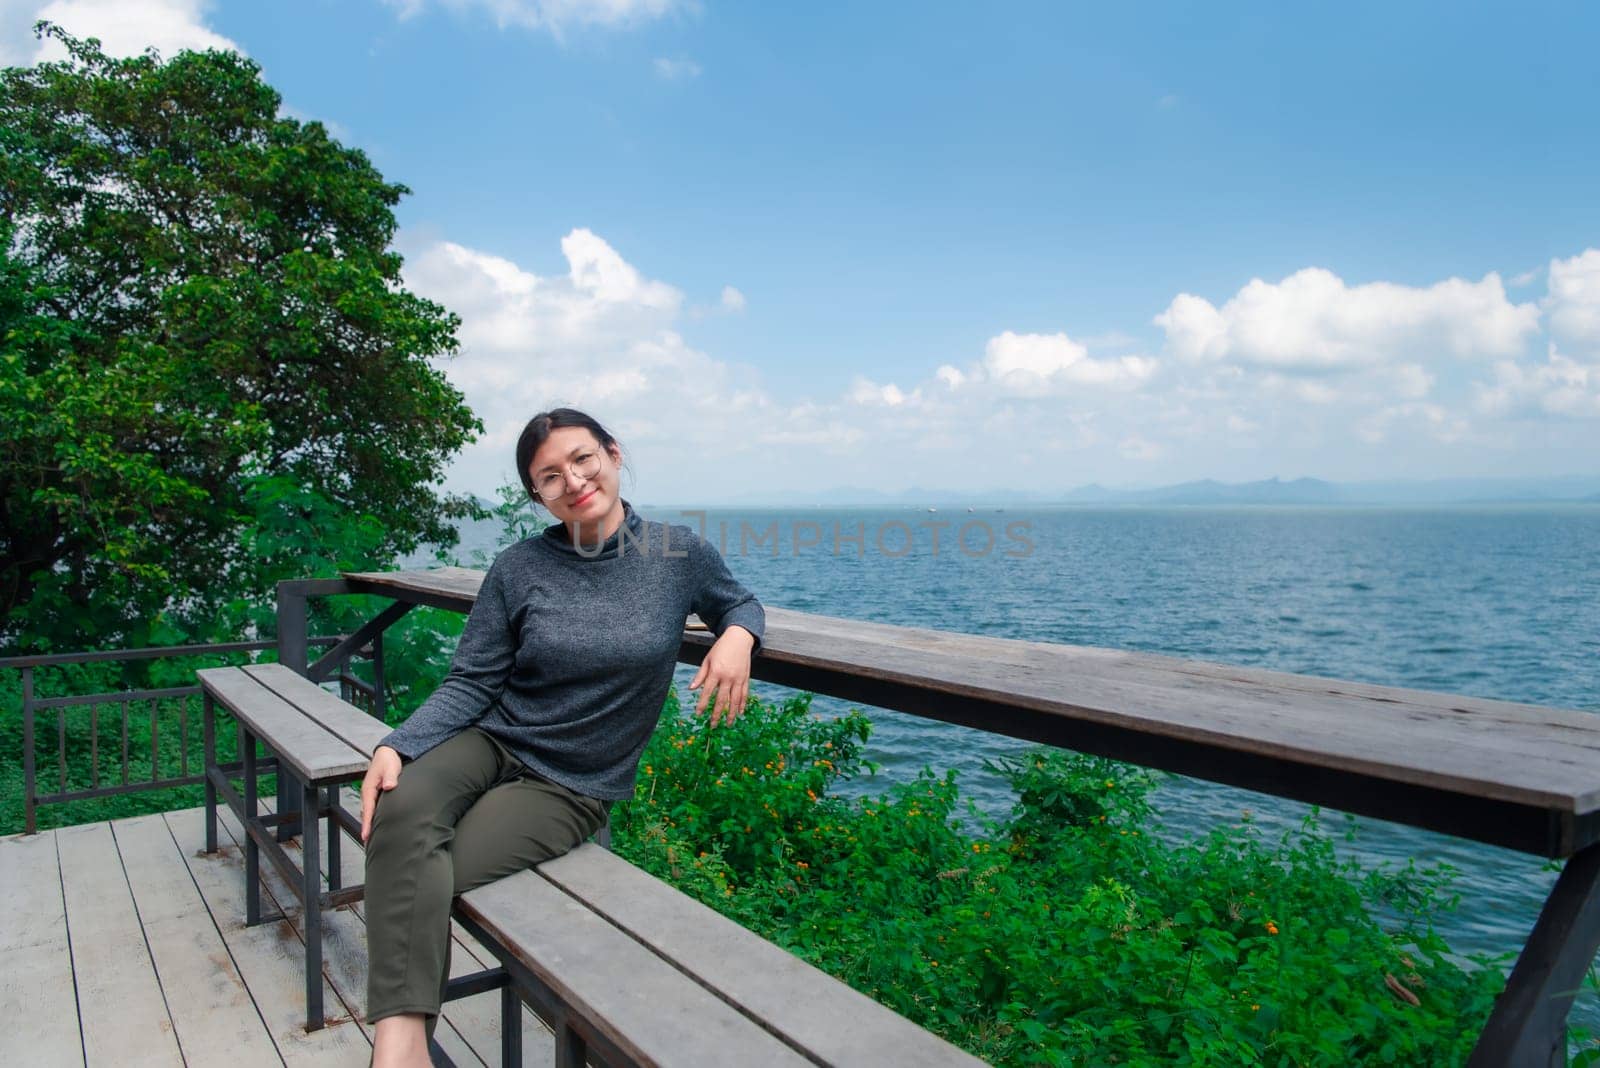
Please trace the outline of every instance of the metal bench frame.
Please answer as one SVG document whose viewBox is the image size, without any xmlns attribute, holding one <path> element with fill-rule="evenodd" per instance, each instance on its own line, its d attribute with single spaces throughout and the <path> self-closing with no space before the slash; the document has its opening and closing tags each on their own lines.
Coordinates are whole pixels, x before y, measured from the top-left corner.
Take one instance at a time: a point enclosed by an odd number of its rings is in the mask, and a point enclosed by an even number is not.
<svg viewBox="0 0 1600 1068">
<path fill-rule="evenodd" d="M 273 740 L 260 738 L 236 709 L 206 686 L 203 701 L 205 761 L 205 841 L 208 854 L 218 851 L 218 799 L 226 803 L 245 830 L 246 925 L 251 926 L 286 919 L 282 913 L 262 914 L 260 860 L 265 855 L 302 903 L 306 952 L 305 987 L 308 1031 L 323 1028 L 321 910 L 363 900 L 365 885 L 341 886 L 340 827 L 359 838 L 360 822 L 339 803 L 339 788 L 350 776 L 308 781 L 277 750 Z M 236 791 L 216 757 L 216 718 L 219 705 L 234 714 L 239 732 L 243 795 Z M 261 813 L 257 782 L 264 765 L 256 749 L 264 744 L 280 785 L 292 783 L 300 802 L 291 812 Z M 301 833 L 301 864 L 296 865 L 275 832 L 291 823 Z M 328 856 L 327 887 L 323 886 L 321 834 L 325 818 Z M 315 813 L 315 819 L 303 819 L 305 812 Z M 232 667 L 214 671 L 240 671 Z"/>
</svg>

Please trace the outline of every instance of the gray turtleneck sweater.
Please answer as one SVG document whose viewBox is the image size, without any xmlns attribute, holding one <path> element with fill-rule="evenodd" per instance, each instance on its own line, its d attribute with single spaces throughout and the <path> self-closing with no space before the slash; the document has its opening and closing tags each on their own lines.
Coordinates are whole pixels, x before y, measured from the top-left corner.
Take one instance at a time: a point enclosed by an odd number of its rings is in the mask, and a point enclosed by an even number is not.
<svg viewBox="0 0 1600 1068">
<path fill-rule="evenodd" d="M 639 758 L 657 722 L 670 684 L 685 620 L 692 611 L 720 636 L 732 624 L 746 628 L 760 643 L 764 630 L 764 611 L 754 596 L 732 577 L 718 552 L 687 526 L 644 521 L 624 501 L 625 519 L 618 531 L 598 548 L 575 547 L 560 524 L 505 549 L 491 566 L 464 629 L 448 676 L 430 697 L 381 743 L 412 759 L 474 725 L 488 733 L 536 773 L 587 796 L 608 800 L 631 797 Z"/>
</svg>

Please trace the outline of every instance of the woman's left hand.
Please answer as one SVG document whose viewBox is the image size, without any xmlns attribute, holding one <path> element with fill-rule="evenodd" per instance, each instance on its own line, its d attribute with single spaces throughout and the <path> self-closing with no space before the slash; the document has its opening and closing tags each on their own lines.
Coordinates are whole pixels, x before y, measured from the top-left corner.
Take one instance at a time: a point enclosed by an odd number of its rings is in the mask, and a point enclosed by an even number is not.
<svg viewBox="0 0 1600 1068">
<path fill-rule="evenodd" d="M 755 641 L 754 636 L 742 627 L 732 624 L 712 645 L 689 687 L 700 692 L 695 711 L 700 714 L 714 695 L 710 726 L 729 725 L 744 712 L 748 698 L 751 655 Z"/>
</svg>

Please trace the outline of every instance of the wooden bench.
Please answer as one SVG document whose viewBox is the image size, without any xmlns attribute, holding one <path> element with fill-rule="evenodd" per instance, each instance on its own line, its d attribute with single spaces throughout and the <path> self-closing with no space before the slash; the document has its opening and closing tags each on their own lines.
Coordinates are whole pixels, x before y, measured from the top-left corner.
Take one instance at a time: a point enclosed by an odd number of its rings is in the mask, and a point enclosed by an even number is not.
<svg viewBox="0 0 1600 1068">
<path fill-rule="evenodd" d="M 1559 1062 L 1566 1052 L 1566 1017 L 1600 947 L 1600 717 L 1589 711 L 1545 707 L 1185 660 L 1152 654 L 930 630 L 827 617 L 769 606 L 761 653 L 752 663 L 752 678 L 1030 741 L 1077 750 L 1566 861 L 1473 1051 L 1470 1066 Z M 289 581 L 278 585 L 279 658 L 296 667 L 308 661 L 307 606 L 310 597 L 377 594 L 394 601 L 347 641 L 380 647 L 384 629 L 416 604 L 470 612 L 484 578 L 481 570 L 447 569 L 346 574 L 343 578 Z M 711 635 L 685 634 L 678 660 L 699 665 L 707 654 Z"/>
<path fill-rule="evenodd" d="M 323 1027 L 320 910 L 362 900 L 364 886 L 340 886 L 340 827 L 359 839 L 359 820 L 341 806 L 338 787 L 364 776 L 372 750 L 390 728 L 280 664 L 204 669 L 197 673 L 204 694 L 205 796 L 206 850 L 214 853 L 218 845 L 217 800 L 225 800 L 245 829 L 246 924 L 253 925 L 282 917 L 262 915 L 259 864 L 263 854 L 275 865 L 304 906 L 307 1030 Z M 295 780 L 301 802 L 296 811 L 264 816 L 257 797 L 258 741 L 275 757 L 277 773 Z M 215 718 L 219 704 L 233 714 L 239 726 L 243 797 L 235 790 L 217 759 Z M 286 821 L 297 822 L 302 838 L 301 865 L 297 866 L 273 832 Z M 321 823 L 326 818 L 327 888 L 323 889 Z"/>
<path fill-rule="evenodd" d="M 455 903 L 454 916 L 496 957 L 501 966 L 448 981 L 446 1000 L 502 989 L 502 1063 L 521 1064 L 520 1001 L 526 1001 L 556 1034 L 556 1065 L 834 1065 L 865 1066 L 981 1065 L 964 1052 L 596 845 L 587 843 L 565 856 L 464 894 Z M 227 801 L 246 828 L 247 924 L 261 921 L 259 859 L 263 851 L 282 871 L 305 907 L 307 1028 L 322 1027 L 320 910 L 361 899 L 363 888 L 338 885 L 340 829 L 359 839 L 359 821 L 339 803 L 338 786 L 360 776 L 387 727 L 284 666 L 208 669 L 199 673 L 206 698 L 207 850 L 216 850 L 216 798 Z M 298 870 L 273 833 L 281 819 L 260 814 L 254 786 L 257 741 L 276 755 L 280 772 L 295 778 L 304 807 L 284 819 L 302 819 L 302 868 Z M 214 717 L 218 705 L 232 711 L 241 729 L 246 788 L 241 798 L 216 762 Z M 328 890 L 321 887 L 320 852 L 323 818 L 327 818 Z M 449 1063 L 435 1046 L 435 1061 Z"/>
<path fill-rule="evenodd" d="M 582 1068 L 583 1064 L 725 1066 L 835 1065 L 867 1068 L 980 1067 L 983 1062 L 600 847 L 586 843 L 566 855 L 461 895 L 455 917 L 499 958 L 519 991 L 556 1033 L 556 1068 Z"/>
</svg>

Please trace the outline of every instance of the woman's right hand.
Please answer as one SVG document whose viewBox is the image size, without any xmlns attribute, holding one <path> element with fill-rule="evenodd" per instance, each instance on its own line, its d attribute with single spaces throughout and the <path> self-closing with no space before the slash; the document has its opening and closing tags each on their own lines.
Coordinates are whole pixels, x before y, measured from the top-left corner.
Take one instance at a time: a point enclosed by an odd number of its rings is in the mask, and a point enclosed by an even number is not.
<svg viewBox="0 0 1600 1068">
<path fill-rule="evenodd" d="M 399 753 L 390 746 L 378 746 L 374 751 L 361 787 L 361 839 L 364 845 L 369 839 L 372 820 L 379 793 L 395 788 L 402 766 L 402 761 Z"/>
</svg>

